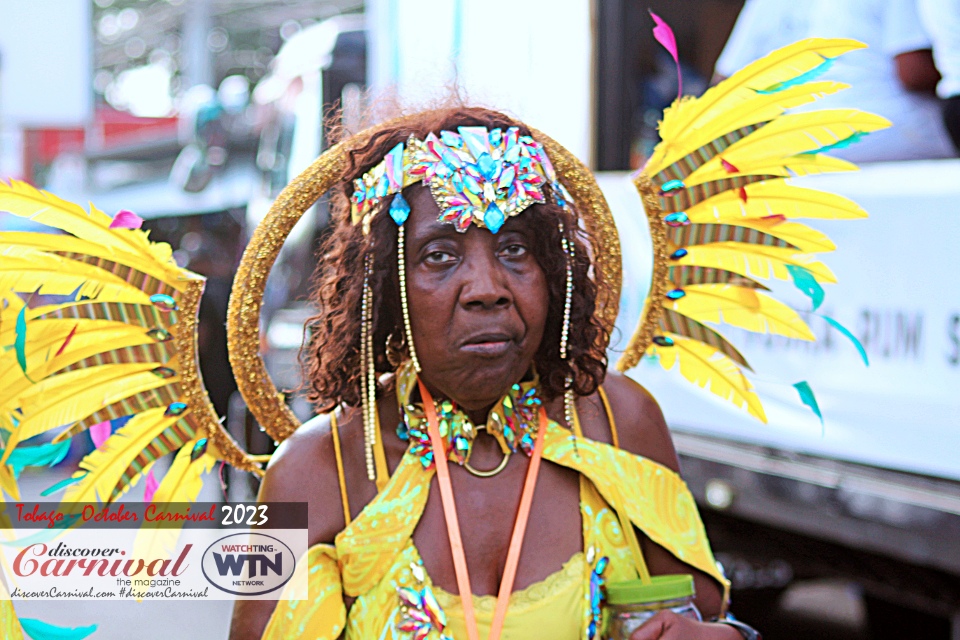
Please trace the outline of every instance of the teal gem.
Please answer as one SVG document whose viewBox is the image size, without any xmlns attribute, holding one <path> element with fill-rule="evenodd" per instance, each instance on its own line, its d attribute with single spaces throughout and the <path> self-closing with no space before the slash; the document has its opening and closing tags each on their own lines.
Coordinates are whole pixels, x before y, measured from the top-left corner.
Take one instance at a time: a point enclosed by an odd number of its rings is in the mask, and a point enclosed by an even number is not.
<svg viewBox="0 0 960 640">
<path fill-rule="evenodd" d="M 675 251 L 670 257 L 671 260 L 678 260 L 688 255 L 687 249 L 681 248 Z"/>
<path fill-rule="evenodd" d="M 206 452 L 207 448 L 207 438 L 200 438 L 194 446 L 191 452 L 191 463 L 199 458 Z"/>
<path fill-rule="evenodd" d="M 168 417 L 178 416 L 184 413 L 187 408 L 187 404 L 180 402 L 172 402 L 167 408 L 164 413 L 165 416 Z"/>
<path fill-rule="evenodd" d="M 176 375 L 176 373 L 173 369 L 166 367 L 161 366 L 153 369 L 151 372 L 161 378 L 170 378 Z"/>
<path fill-rule="evenodd" d="M 664 220 L 666 224 L 672 227 L 677 227 L 686 226 L 690 224 L 689 218 L 685 212 L 676 212 L 665 216 Z"/>
<path fill-rule="evenodd" d="M 672 300 L 677 300 L 683 298 L 686 294 L 683 289 L 678 288 L 667 292 L 666 297 Z"/>
<path fill-rule="evenodd" d="M 496 128 L 498 129 L 492 129 L 489 133 L 488 139 L 492 147 L 496 147 L 501 145 L 503 134 L 502 129 Z"/>
<path fill-rule="evenodd" d="M 498 163 L 487 153 L 483 153 L 478 157 L 477 164 L 481 173 L 488 181 L 492 181 L 497 177 L 498 171 Z"/>
<path fill-rule="evenodd" d="M 659 346 L 665 347 L 669 347 L 675 344 L 673 339 L 669 337 L 665 336 L 655 336 L 652 341 Z"/>
<path fill-rule="evenodd" d="M 684 183 L 680 180 L 670 180 L 664 183 L 661 188 L 661 193 L 665 194 L 672 191 L 685 188 Z"/>
<path fill-rule="evenodd" d="M 410 206 L 402 194 L 398 192 L 393 199 L 389 211 L 390 216 L 398 226 L 403 225 L 411 210 Z"/>
<path fill-rule="evenodd" d="M 496 234 L 504 223 L 505 218 L 501 210 L 495 203 L 491 203 L 487 208 L 484 217 L 484 224 L 492 233 Z"/>
<path fill-rule="evenodd" d="M 175 299 L 167 294 L 155 294 L 150 296 L 150 300 L 153 305 L 161 311 L 166 312 L 177 311 L 179 308 Z"/>
</svg>

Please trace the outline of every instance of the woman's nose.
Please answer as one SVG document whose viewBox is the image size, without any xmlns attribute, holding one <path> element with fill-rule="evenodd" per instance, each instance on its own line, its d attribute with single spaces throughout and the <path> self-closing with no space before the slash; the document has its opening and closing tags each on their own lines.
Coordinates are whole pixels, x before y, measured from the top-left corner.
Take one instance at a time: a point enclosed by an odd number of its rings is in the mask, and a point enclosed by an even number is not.
<svg viewBox="0 0 960 640">
<path fill-rule="evenodd" d="M 468 251 L 462 271 L 464 282 L 461 288 L 460 303 L 463 307 L 470 309 L 490 309 L 512 305 L 512 295 L 506 281 L 506 275 L 503 271 L 503 267 L 492 252 L 488 250 Z"/>
</svg>

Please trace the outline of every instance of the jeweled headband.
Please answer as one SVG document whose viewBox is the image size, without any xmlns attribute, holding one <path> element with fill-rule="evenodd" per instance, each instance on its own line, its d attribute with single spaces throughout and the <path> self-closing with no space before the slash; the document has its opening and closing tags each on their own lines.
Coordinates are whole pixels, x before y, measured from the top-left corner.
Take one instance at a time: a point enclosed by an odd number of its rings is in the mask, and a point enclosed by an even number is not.
<svg viewBox="0 0 960 640">
<path fill-rule="evenodd" d="M 550 185 L 558 205 L 567 208 L 571 198 L 557 178 L 553 167 L 543 147 L 530 136 L 520 134 L 518 127 L 488 129 L 484 127 L 458 127 L 458 133 L 444 130 L 438 136 L 431 132 L 423 142 L 412 135 L 405 143 L 397 144 L 380 163 L 354 182 L 355 190 L 351 200 L 351 216 L 354 224 L 363 223 L 364 233 L 369 232 L 369 222 L 383 198 L 397 193 L 390 207 L 390 216 L 401 226 L 411 211 L 401 193 L 402 188 L 422 180 L 427 184 L 441 212 L 438 220 L 453 224 L 458 231 L 465 232 L 471 223 L 497 233 L 507 218 L 517 215 L 532 204 L 546 202 L 543 185 Z"/>
</svg>

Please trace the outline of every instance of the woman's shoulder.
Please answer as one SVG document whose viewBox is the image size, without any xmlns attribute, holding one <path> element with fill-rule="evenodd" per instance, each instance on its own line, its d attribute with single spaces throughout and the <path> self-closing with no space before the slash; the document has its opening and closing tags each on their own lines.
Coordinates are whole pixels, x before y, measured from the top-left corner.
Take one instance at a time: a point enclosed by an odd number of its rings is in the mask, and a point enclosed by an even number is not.
<svg viewBox="0 0 960 640">
<path fill-rule="evenodd" d="M 325 414 L 314 417 L 302 425 L 281 444 L 271 458 L 261 485 L 259 497 L 260 502 L 304 502 L 308 504 L 309 541 L 311 545 L 318 543 L 332 543 L 334 538 L 346 525 L 343 510 L 340 506 L 340 477 L 330 415 Z M 349 421 L 342 421 L 338 429 L 341 449 L 353 449 L 354 434 Z"/>
<path fill-rule="evenodd" d="M 679 464 L 669 431 L 660 407 L 652 394 L 637 382 L 619 372 L 609 371 L 602 386 L 609 402 L 617 435 L 619 448 L 654 461 L 675 471 L 679 471 Z M 608 434 L 604 441 L 609 442 L 611 438 Z M 604 411 L 603 423 L 607 423 Z M 589 438 L 591 433 L 585 433 Z"/>
</svg>

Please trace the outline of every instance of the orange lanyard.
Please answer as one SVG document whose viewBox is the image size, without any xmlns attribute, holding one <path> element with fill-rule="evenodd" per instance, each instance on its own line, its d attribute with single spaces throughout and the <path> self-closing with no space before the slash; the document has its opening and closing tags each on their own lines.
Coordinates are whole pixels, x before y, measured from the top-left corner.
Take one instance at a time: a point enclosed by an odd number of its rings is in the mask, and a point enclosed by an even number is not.
<svg viewBox="0 0 960 640">
<path fill-rule="evenodd" d="M 472 592 L 459 525 L 446 456 L 446 450 L 439 432 L 438 419 L 432 397 L 423 383 L 418 380 L 421 395 L 428 422 L 428 429 L 431 440 L 446 524 L 469 640 L 479 640 L 479 636 L 472 599 Z M 510 595 L 512 591 L 524 536 L 527 527 L 532 500 L 541 460 L 547 423 L 546 411 L 541 407 L 539 413 L 539 426 L 535 446 L 528 468 L 497 599 L 496 606 L 488 640 L 499 640 L 504 622 Z"/>
</svg>

